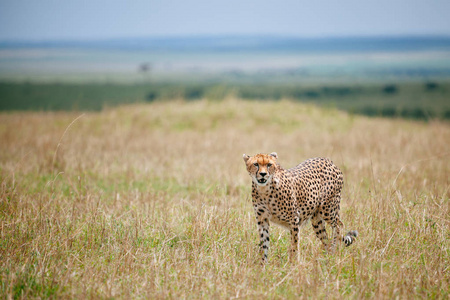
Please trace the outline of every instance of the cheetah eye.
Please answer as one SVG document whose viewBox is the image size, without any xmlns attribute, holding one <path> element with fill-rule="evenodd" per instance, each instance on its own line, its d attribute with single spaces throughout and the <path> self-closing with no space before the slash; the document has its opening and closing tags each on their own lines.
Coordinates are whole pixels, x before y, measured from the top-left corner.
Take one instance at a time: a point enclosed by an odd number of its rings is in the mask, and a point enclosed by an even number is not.
<svg viewBox="0 0 450 300">
<path fill-rule="evenodd" d="M 269 168 L 273 165 L 269 163 L 268 165 L 267 163 L 267 167 L 269 167 Z"/>
<path fill-rule="evenodd" d="M 258 167 L 258 163 L 254 163 L 253 165 L 257 167 Z"/>
</svg>

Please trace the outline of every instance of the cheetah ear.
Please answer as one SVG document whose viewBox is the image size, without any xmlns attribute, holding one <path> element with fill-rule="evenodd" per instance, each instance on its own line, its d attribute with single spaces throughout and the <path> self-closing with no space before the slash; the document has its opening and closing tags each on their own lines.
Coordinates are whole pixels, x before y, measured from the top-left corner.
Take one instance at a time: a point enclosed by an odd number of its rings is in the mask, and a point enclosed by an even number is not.
<svg viewBox="0 0 450 300">
<path fill-rule="evenodd" d="M 278 157 L 278 156 L 276 152 L 273 152 L 269 154 L 271 156 L 275 158 L 276 160 Z"/>
<path fill-rule="evenodd" d="M 243 159 L 246 164 L 247 162 L 250 157 L 249 155 L 243 154 Z"/>
</svg>

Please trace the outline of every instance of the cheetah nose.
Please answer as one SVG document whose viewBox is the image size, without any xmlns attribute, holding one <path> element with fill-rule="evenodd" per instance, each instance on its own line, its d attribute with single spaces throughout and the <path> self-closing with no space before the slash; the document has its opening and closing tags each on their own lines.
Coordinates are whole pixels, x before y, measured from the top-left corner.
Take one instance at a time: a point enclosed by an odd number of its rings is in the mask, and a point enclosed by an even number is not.
<svg viewBox="0 0 450 300">
<path fill-rule="evenodd" d="M 264 177 L 268 174 L 265 172 L 260 172 L 260 174 L 263 178 Z"/>
</svg>

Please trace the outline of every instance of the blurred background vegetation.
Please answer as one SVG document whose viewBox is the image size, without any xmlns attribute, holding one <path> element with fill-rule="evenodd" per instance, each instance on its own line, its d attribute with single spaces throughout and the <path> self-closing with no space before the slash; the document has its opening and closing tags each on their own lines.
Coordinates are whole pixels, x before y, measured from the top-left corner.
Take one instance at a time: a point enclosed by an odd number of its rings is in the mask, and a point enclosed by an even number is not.
<svg viewBox="0 0 450 300">
<path fill-rule="evenodd" d="M 0 111 L 42 110 L 64 110 L 97 111 L 118 105 L 158 101 L 179 100 L 192 101 L 200 99 L 219 101 L 229 98 L 237 98 L 252 101 L 278 101 L 282 99 L 305 102 L 371 116 L 396 117 L 425 120 L 434 119 L 450 119 L 450 37 L 416 37 L 314 38 L 310 39 L 300 38 L 248 36 L 240 37 L 229 37 L 124 39 L 88 41 L 18 42 L 0 42 Z"/>
<path fill-rule="evenodd" d="M 305 85 L 273 83 L 233 83 L 224 84 L 219 82 L 213 83 L 139 83 L 128 84 L 122 83 L 67 83 L 0 82 L 0 109 L 4 111 L 31 110 L 47 111 L 52 110 L 64 110 L 97 111 L 114 106 L 133 103 L 140 103 L 178 99 L 189 101 L 204 99 L 212 101 L 220 101 L 230 97 L 234 97 L 247 100 L 278 101 L 282 99 L 312 103 L 328 107 L 333 107 L 353 113 L 371 116 L 397 117 L 426 120 L 431 119 L 450 119 L 450 82 L 444 81 L 417 81 L 413 82 L 389 83 L 341 84 L 313 84 Z"/>
</svg>

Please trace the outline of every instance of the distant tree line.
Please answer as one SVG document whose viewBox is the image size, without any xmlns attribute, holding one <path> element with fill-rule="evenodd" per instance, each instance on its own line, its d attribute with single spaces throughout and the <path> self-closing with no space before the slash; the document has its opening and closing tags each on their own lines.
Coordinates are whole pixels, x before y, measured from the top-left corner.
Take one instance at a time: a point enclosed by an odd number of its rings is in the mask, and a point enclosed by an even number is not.
<svg viewBox="0 0 450 300">
<path fill-rule="evenodd" d="M 351 112 L 371 116 L 396 117 L 427 120 L 431 118 L 450 119 L 450 105 L 448 100 L 450 96 L 450 82 L 440 82 L 429 81 L 401 84 L 331 85 L 314 85 L 310 86 L 289 84 L 222 84 L 218 83 L 204 84 L 173 83 L 109 84 L 80 84 L 58 83 L 47 84 L 27 83 L 12 83 L 0 82 L 0 110 L 98 110 L 119 105 L 142 102 L 165 101 L 173 99 L 182 99 L 186 101 L 194 101 L 200 99 L 207 99 L 211 101 L 219 101 L 229 97 L 234 97 L 246 100 L 271 101 L 278 101 L 282 99 L 305 102 L 334 107 Z"/>
</svg>

